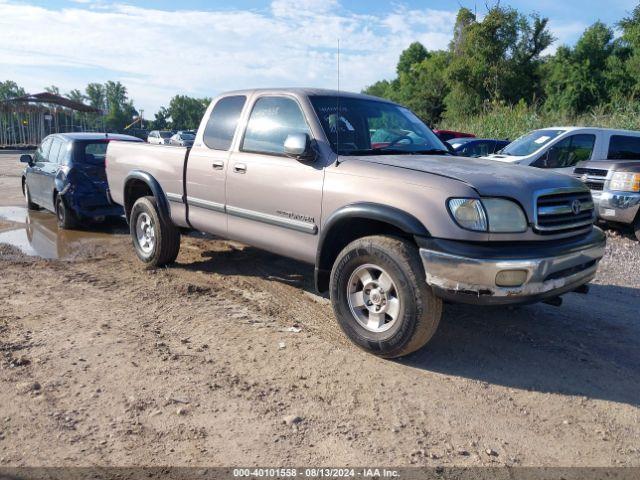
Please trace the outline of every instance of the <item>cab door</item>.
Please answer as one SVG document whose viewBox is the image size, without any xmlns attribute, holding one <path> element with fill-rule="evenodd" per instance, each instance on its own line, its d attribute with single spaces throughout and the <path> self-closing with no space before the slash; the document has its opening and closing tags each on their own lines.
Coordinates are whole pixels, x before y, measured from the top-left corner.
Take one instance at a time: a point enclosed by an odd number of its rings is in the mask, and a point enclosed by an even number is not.
<svg viewBox="0 0 640 480">
<path fill-rule="evenodd" d="M 238 144 L 238 149 L 232 153 L 227 173 L 227 208 L 229 237 L 271 251 L 309 262 L 315 260 L 318 226 L 320 221 L 324 172 L 322 162 L 297 160 L 284 155 L 284 142 L 289 134 L 303 133 L 312 138 L 311 129 L 297 99 L 289 95 L 264 95 L 257 97 L 251 109 L 244 134 Z"/>
<path fill-rule="evenodd" d="M 197 138 L 188 156 L 185 191 L 188 208 L 188 220 L 193 227 L 199 230 L 220 235 L 227 235 L 227 216 L 225 211 L 226 199 L 225 185 L 231 146 L 246 99 L 245 95 L 234 95 L 220 98 L 213 106 L 209 114 L 200 138 Z"/>
<path fill-rule="evenodd" d="M 42 192 L 42 169 L 47 159 L 54 137 L 49 136 L 42 141 L 35 153 L 33 164 L 28 166 L 26 170 L 26 181 L 32 200 L 39 205 L 43 205 L 43 200 L 44 196 Z"/>
</svg>

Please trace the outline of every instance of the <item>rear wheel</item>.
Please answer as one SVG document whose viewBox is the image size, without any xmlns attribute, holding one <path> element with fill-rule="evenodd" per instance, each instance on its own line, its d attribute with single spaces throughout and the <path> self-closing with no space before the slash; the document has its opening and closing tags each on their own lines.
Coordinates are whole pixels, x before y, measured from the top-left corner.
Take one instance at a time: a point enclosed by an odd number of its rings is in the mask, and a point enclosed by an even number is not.
<svg viewBox="0 0 640 480">
<path fill-rule="evenodd" d="M 62 197 L 63 196 L 57 195 L 55 203 L 55 211 L 59 228 L 64 229 L 74 229 L 77 225 L 77 219 L 74 212 L 69 208 L 67 204 Z"/>
<path fill-rule="evenodd" d="M 424 271 L 416 247 L 408 241 L 399 238 L 384 236 L 371 236 L 359 239 L 349 244 L 339 255 L 332 269 L 330 283 L 331 300 L 338 322 L 343 330 L 352 341 L 362 348 L 381 357 L 392 358 L 406 355 L 419 349 L 429 341 L 437 329 L 442 313 L 442 300 L 436 297 L 426 283 Z"/>
<path fill-rule="evenodd" d="M 144 262 L 152 266 L 162 266 L 174 262 L 179 252 L 180 244 L 180 231 L 171 223 L 164 222 L 159 213 L 155 197 L 140 197 L 133 205 L 129 222 L 132 240 L 137 256 Z"/>
<path fill-rule="evenodd" d="M 25 179 L 23 183 L 23 191 L 25 199 L 25 202 L 27 206 L 28 210 L 38 210 L 41 208 L 36 203 L 32 202 L 32 201 L 28 186 Z"/>
</svg>

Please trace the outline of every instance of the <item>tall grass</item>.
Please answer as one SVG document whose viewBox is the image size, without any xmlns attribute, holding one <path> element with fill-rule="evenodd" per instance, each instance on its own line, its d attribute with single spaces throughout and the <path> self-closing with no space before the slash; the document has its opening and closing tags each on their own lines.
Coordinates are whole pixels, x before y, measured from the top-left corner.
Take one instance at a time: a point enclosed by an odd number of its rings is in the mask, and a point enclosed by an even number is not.
<svg viewBox="0 0 640 480">
<path fill-rule="evenodd" d="M 586 126 L 636 130 L 640 130 L 640 103 L 633 100 L 596 108 L 588 113 L 575 116 L 564 113 L 549 111 L 522 103 L 514 105 L 493 104 L 487 107 L 483 113 L 469 118 L 460 119 L 450 118 L 445 119 L 439 124 L 438 128 L 472 133 L 479 137 L 508 139 L 512 140 L 523 134 L 535 129 L 556 126 Z"/>
</svg>

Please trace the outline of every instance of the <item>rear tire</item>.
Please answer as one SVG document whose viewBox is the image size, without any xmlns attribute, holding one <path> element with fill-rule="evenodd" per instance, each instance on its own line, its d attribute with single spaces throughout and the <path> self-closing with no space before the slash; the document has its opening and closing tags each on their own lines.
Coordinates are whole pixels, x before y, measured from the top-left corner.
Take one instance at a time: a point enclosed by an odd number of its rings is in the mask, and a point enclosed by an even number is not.
<svg viewBox="0 0 640 480">
<path fill-rule="evenodd" d="M 340 327 L 355 344 L 369 352 L 385 358 L 393 358 L 406 355 L 423 347 L 434 335 L 442 315 L 442 300 L 435 296 L 425 280 L 425 275 L 416 246 L 403 239 L 386 236 L 371 236 L 355 240 L 344 248 L 335 261 L 330 277 L 330 295 L 334 311 Z"/>
<path fill-rule="evenodd" d="M 163 221 L 161 217 L 154 197 L 149 196 L 139 198 L 133 205 L 129 221 L 131 235 L 135 251 L 139 259 L 151 266 L 158 267 L 173 263 L 177 257 L 180 247 L 180 233 L 173 223 Z"/>
<path fill-rule="evenodd" d="M 62 197 L 63 196 L 57 195 L 55 202 L 55 212 L 56 214 L 58 227 L 61 229 L 73 229 L 77 227 L 77 219 L 74 212 L 69 208 L 67 204 Z"/>
<path fill-rule="evenodd" d="M 32 210 L 35 211 L 40 209 L 39 205 L 38 205 L 32 201 L 31 197 L 26 180 L 23 183 L 23 192 L 25 197 L 25 201 L 28 210 Z"/>
</svg>

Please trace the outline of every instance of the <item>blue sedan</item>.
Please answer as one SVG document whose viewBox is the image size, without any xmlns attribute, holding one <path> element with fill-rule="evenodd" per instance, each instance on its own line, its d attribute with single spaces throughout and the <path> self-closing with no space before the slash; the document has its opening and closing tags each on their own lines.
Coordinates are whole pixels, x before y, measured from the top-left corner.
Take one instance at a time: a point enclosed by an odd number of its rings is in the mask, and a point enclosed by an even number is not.
<svg viewBox="0 0 640 480">
<path fill-rule="evenodd" d="M 510 142 L 506 140 L 479 138 L 456 138 L 448 140 L 455 154 L 455 155 L 469 157 L 483 157 L 497 152 L 508 145 Z"/>
<path fill-rule="evenodd" d="M 101 219 L 111 216 L 120 216 L 124 213 L 121 207 L 110 202 L 106 192 L 108 187 L 105 169 L 105 157 L 107 145 L 111 141 L 123 141 L 142 142 L 138 138 L 126 135 L 95 133 L 64 133 L 49 135 L 43 140 L 34 156 L 22 154 L 20 161 L 27 164 L 22 176 L 22 188 L 28 208 L 33 210 L 43 208 L 55 213 L 60 228 L 69 229 L 76 227 L 84 221 Z"/>
</svg>

